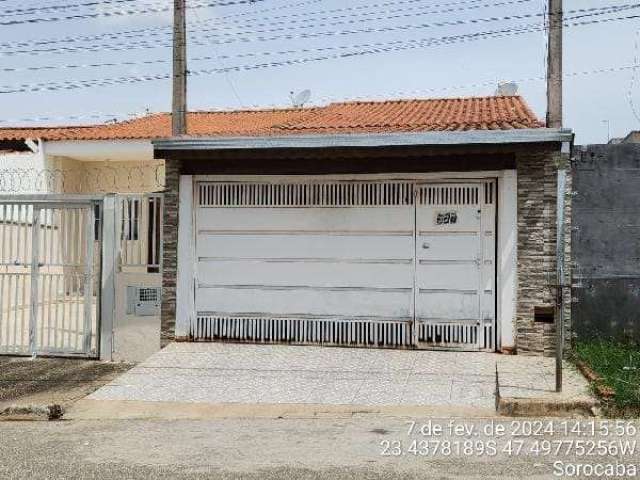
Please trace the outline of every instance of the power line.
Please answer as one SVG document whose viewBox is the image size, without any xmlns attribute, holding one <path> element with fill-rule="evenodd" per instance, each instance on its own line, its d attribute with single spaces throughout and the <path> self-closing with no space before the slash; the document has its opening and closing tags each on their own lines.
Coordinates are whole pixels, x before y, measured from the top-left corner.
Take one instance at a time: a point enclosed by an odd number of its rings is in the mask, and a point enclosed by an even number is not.
<svg viewBox="0 0 640 480">
<path fill-rule="evenodd" d="M 462 90 L 472 88 L 490 87 L 495 85 L 495 81 L 479 82 L 421 89 L 417 89 L 406 91 L 388 91 L 383 93 L 351 96 L 347 98 L 335 96 L 326 96 L 318 97 L 318 100 L 328 102 L 333 101 L 362 100 L 378 98 L 394 98 L 407 97 L 414 98 L 419 94 Z M 144 110 L 125 114 L 119 113 L 93 112 L 71 115 L 50 115 L 34 117 L 25 117 L 9 119 L 0 119 L 0 124 L 24 122 L 38 122 L 62 120 L 93 120 L 103 118 L 113 119 L 122 118 L 133 118 L 148 115 Z M 635 64 L 597 68 L 596 69 L 565 73 L 563 78 L 574 78 L 578 77 L 619 72 L 631 70 L 637 67 Z M 546 80 L 546 75 L 524 77 L 512 80 L 519 84 Z M 283 106 L 276 104 L 268 104 L 254 107 L 258 108 L 275 108 Z"/>
<path fill-rule="evenodd" d="M 419 29 L 455 25 L 455 26 L 499 21 L 528 19 L 543 16 L 542 12 L 534 14 L 516 15 L 501 17 L 492 17 L 477 19 L 461 20 L 454 22 L 436 22 L 432 24 L 413 24 L 390 27 L 383 27 L 376 29 L 353 30 L 345 31 L 318 32 L 310 34 L 277 36 L 277 38 L 289 39 L 298 38 L 313 38 L 321 36 L 338 36 L 361 33 L 377 33 L 389 31 Z M 107 67 L 156 65 L 169 63 L 169 59 L 155 59 L 153 60 L 91 63 L 21 67 L 10 67 L 0 68 L 0 71 L 7 72 L 57 70 L 99 68 Z M 325 47 L 318 50 L 312 49 L 273 51 L 223 56 L 216 54 L 216 57 L 208 56 L 192 57 L 190 61 L 207 61 L 219 59 L 242 58 L 260 56 L 289 55 L 293 53 L 307 53 L 311 51 L 326 51 Z M 568 20 L 581 18 L 585 16 L 593 16 L 612 13 L 608 11 L 600 12 L 589 9 L 578 9 L 566 13 L 589 12 L 584 15 L 579 15 L 572 17 L 567 17 Z M 245 39 L 241 38 L 237 41 L 269 41 L 275 39 L 273 37 L 266 39 Z M 214 46 L 216 42 L 207 45 Z M 153 44 L 157 47 L 162 45 Z M 543 27 L 546 28 L 546 21 Z M 352 48 L 359 48 L 359 45 Z M 640 3 L 636 6 L 640 8 Z"/>
<path fill-rule="evenodd" d="M 67 4 L 54 4 L 45 6 L 31 7 L 27 8 L 5 9 L 0 17 L 6 17 L 24 15 L 32 14 L 41 11 L 43 11 L 73 9 L 84 7 L 94 7 L 104 5 L 128 3 L 133 2 L 137 0 L 97 0 L 85 3 Z"/>
<path fill-rule="evenodd" d="M 640 114 L 637 109 L 634 100 L 633 95 L 635 87 L 637 72 L 638 67 L 640 67 L 640 30 L 637 30 L 636 32 L 634 44 L 634 60 L 630 83 L 629 88 L 627 94 L 627 98 L 632 113 L 638 122 L 640 123 Z"/>
<path fill-rule="evenodd" d="M 354 96 L 349 98 L 353 101 L 376 98 L 395 98 L 404 97 L 415 98 L 416 95 L 454 90 L 462 90 L 472 88 L 492 87 L 497 84 L 494 80 L 488 81 L 454 85 L 442 87 L 436 87 L 424 89 L 416 89 L 408 91 L 396 91 L 386 92 L 383 94 Z M 620 65 L 622 66 L 604 67 L 596 69 L 578 71 L 564 74 L 562 78 L 574 78 L 593 75 L 612 73 L 617 73 L 633 69 L 635 65 Z M 518 79 L 512 79 L 513 82 L 520 84 L 541 81 L 546 81 L 546 75 L 538 75 L 536 76 L 523 77 Z M 333 96 L 321 96 L 318 100 L 327 101 L 340 101 L 340 98 Z"/>
<path fill-rule="evenodd" d="M 201 37 L 195 36 L 189 39 L 196 45 L 214 46 L 218 44 L 226 44 L 238 41 L 243 43 L 272 41 L 279 39 L 292 39 L 297 38 L 306 39 L 327 36 L 341 36 L 362 33 L 379 33 L 391 31 L 430 28 L 448 26 L 457 26 L 469 24 L 529 18 L 541 15 L 539 14 L 532 14 L 528 15 L 520 15 L 464 20 L 452 22 L 436 22 L 432 24 L 412 24 L 397 26 L 368 29 L 341 31 L 329 31 L 295 35 L 290 34 L 273 36 L 268 38 L 261 37 L 255 38 L 236 36 L 232 39 L 219 42 L 204 43 L 200 42 Z M 164 59 L 156 60 L 115 62 L 38 66 L 16 68 L 8 67 L 0 69 L 0 71 L 10 72 L 84 68 L 142 65 L 165 63 L 169 61 Z M 118 50 L 125 47 L 130 48 L 136 46 L 153 48 L 170 46 L 170 44 L 152 44 L 143 42 L 130 44 L 110 45 L 109 48 L 114 47 Z M 209 57 L 193 58 L 193 60 L 211 60 Z M 510 3 L 517 3 L 530 0 L 511 0 Z M 242 32 L 237 35 L 251 33 L 255 32 Z M 203 38 L 209 39 L 213 37 L 209 35 Z M 108 48 L 104 45 L 98 48 Z M 414 16 L 408 13 L 407 16 Z"/>
<path fill-rule="evenodd" d="M 0 43 L 0 47 L 7 48 L 28 46 L 31 45 L 42 45 L 54 43 L 67 43 L 79 41 L 90 41 L 108 37 L 113 38 L 125 37 L 130 34 L 160 31 L 165 34 L 173 34 L 172 27 L 164 25 L 164 26 L 147 27 L 138 29 L 101 33 L 103 34 L 72 36 L 29 40 L 25 41 Z M 305 0 L 300 2 L 264 9 L 232 14 L 221 16 L 215 19 L 218 22 L 227 21 L 232 18 L 257 15 L 266 12 L 288 8 L 294 8 L 305 5 L 321 2 L 323 0 Z M 212 20 L 200 20 L 195 22 L 191 22 L 191 26 L 201 23 L 212 23 Z M 427 1 L 425 0 L 410 0 L 413 1 Z"/>
<path fill-rule="evenodd" d="M 361 10 L 400 5 L 422 3 L 429 0 L 396 0 L 396 1 L 353 7 L 347 7 L 310 12 L 303 14 L 290 14 L 263 18 L 254 26 L 288 25 L 292 23 L 344 18 L 361 15 L 363 16 L 376 14 L 378 12 L 360 13 Z M 169 35 L 173 33 L 169 27 L 147 27 L 147 28 L 91 35 L 65 37 L 61 39 L 47 39 L 29 42 L 17 42 L 0 44 L 1 47 L 9 48 L 13 46 L 44 45 L 55 43 L 73 43 L 77 41 L 92 41 L 104 38 L 127 38 L 152 37 L 160 35 Z M 441 11 L 428 11 L 423 14 L 445 13 L 511 4 L 514 0 L 502 1 L 496 3 L 485 3 L 487 0 L 464 0 L 428 6 L 429 8 L 450 7 L 458 6 L 459 7 Z M 190 26 L 202 24 L 214 24 L 215 28 L 203 29 L 198 31 L 216 31 L 243 28 L 252 28 L 254 22 L 231 26 L 220 23 L 223 22 L 240 23 L 244 20 L 227 20 L 234 15 L 229 15 L 219 19 L 191 22 Z M 321 15 L 338 13 L 353 12 L 348 15 L 323 17 L 319 19 L 310 17 Z M 310 2 L 301 2 L 290 6 L 294 7 Z M 533 0 L 518 0 L 523 3 Z M 286 22 L 275 20 L 292 19 Z M 294 20 L 298 17 L 304 17 L 300 20 Z M 477 5 L 481 1 L 485 4 Z M 45 50 L 47 54 L 51 50 Z"/>
<path fill-rule="evenodd" d="M 93 19 L 103 17 L 118 17 L 131 15 L 161 13 L 172 10 L 173 6 L 164 6 L 160 7 L 155 7 L 140 9 L 130 9 L 106 12 L 100 12 L 70 15 L 55 17 L 44 17 L 28 19 L 0 21 L 0 26 L 11 26 L 27 24 L 31 24 L 72 20 L 89 19 Z M 200 4 L 192 5 L 192 8 L 222 7 L 226 6 L 248 4 L 252 4 L 266 0 L 223 0 L 216 2 L 209 2 Z"/>
<path fill-rule="evenodd" d="M 306 49 L 287 52 L 292 53 L 328 52 L 337 51 L 339 53 L 330 53 L 314 57 L 308 57 L 268 62 L 257 64 L 248 64 L 223 68 L 193 70 L 189 71 L 190 76 L 208 75 L 230 71 L 247 71 L 267 68 L 297 65 L 326 60 L 339 59 L 420 48 L 424 48 L 485 39 L 490 38 L 497 38 L 534 32 L 543 30 L 544 26 L 537 23 L 498 30 L 459 35 L 402 41 L 386 42 L 341 46 L 331 46 L 313 49 Z M 86 88 L 136 83 L 157 80 L 165 80 L 171 78 L 171 74 L 164 73 L 110 78 L 66 81 L 62 82 L 33 83 L 0 87 L 0 94 L 46 91 L 71 90 Z M 567 27 L 581 26 L 640 18 L 639 14 L 633 16 L 592 20 L 569 23 Z M 249 53 L 244 57 L 260 55 L 261 54 Z M 263 52 L 262 54 L 273 54 L 273 52 Z"/>
<path fill-rule="evenodd" d="M 378 29 L 365 29 L 358 31 L 330 31 L 296 35 L 286 34 L 255 38 L 239 35 L 248 35 L 260 33 L 260 31 L 248 31 L 231 34 L 226 33 L 209 35 L 193 35 L 189 37 L 190 43 L 197 46 L 211 46 L 211 39 L 217 39 L 220 35 L 232 37 L 212 43 L 227 44 L 237 42 L 249 43 L 254 42 L 267 42 L 281 39 L 308 38 L 345 35 L 361 33 L 369 33 L 422 28 L 430 28 L 444 26 L 452 26 L 476 23 L 482 23 L 512 19 L 517 19 L 539 17 L 541 13 L 534 14 L 517 15 L 502 17 L 492 17 L 464 20 L 460 20 L 453 22 L 437 22 L 430 25 L 422 24 L 418 25 L 382 27 Z M 118 51 L 134 49 L 166 48 L 171 46 L 171 43 L 160 43 L 156 41 L 137 41 L 135 42 L 127 42 L 102 44 L 86 47 L 65 47 L 1 52 L 6 56 L 21 54 L 60 53 L 110 51 Z M 601 15 L 633 9 L 640 8 L 640 3 L 633 3 L 624 5 L 572 10 L 566 13 L 584 13 L 588 15 Z M 350 21 L 336 22 L 332 25 L 348 23 L 353 24 L 361 21 L 350 20 Z M 507 0 L 511 3 L 517 3 L 529 0 Z M 287 30 L 296 29 L 293 25 Z M 409 14 L 400 16 L 415 16 Z"/>
</svg>

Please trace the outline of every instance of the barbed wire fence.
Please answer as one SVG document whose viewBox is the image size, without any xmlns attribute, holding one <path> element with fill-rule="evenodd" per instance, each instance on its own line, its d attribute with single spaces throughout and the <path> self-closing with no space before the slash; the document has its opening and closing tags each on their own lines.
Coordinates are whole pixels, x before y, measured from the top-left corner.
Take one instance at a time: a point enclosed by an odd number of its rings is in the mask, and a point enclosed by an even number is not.
<svg viewBox="0 0 640 480">
<path fill-rule="evenodd" d="M 66 193 L 137 193 L 156 192 L 164 190 L 165 184 L 165 170 L 164 165 L 146 165 L 142 166 L 113 167 L 108 166 L 73 168 L 0 168 L 0 194 L 27 194 Z"/>
</svg>

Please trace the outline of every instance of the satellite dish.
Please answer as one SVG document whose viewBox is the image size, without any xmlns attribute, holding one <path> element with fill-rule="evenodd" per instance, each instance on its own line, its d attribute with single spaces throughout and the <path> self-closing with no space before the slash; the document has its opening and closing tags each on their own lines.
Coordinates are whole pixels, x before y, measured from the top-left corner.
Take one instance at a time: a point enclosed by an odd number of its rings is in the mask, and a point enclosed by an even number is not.
<svg viewBox="0 0 640 480">
<path fill-rule="evenodd" d="M 300 108 L 304 106 L 304 104 L 308 102 L 311 97 L 311 90 L 305 89 L 296 95 L 292 92 L 290 92 L 290 97 L 294 108 Z"/>
<path fill-rule="evenodd" d="M 513 96 L 517 95 L 518 91 L 518 84 L 514 82 L 499 82 L 498 87 L 496 91 L 496 96 Z"/>
</svg>

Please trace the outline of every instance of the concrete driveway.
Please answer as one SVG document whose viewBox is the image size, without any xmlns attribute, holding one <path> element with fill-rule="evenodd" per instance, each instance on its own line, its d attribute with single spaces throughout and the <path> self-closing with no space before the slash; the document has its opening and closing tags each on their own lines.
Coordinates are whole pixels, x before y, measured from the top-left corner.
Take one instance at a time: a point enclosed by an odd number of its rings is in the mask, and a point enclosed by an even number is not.
<svg viewBox="0 0 640 480">
<path fill-rule="evenodd" d="M 90 400 L 153 402 L 172 402 L 217 405 L 302 405 L 347 406 L 352 411 L 370 407 L 394 407 L 429 407 L 441 412 L 487 415 L 495 414 L 496 368 L 500 369 L 511 395 L 530 396 L 552 395 L 553 381 L 553 361 L 537 357 L 509 356 L 488 353 L 335 348 L 308 346 L 262 345 L 213 343 L 174 343 L 89 396 Z M 582 395 L 587 385 L 576 376 L 578 384 L 574 390 Z"/>
<path fill-rule="evenodd" d="M 472 407 L 492 412 L 495 407 L 495 364 L 497 356 L 484 353 L 440 352 L 331 348 L 304 346 L 258 345 L 213 343 L 174 343 L 90 396 L 93 400 L 125 400 L 214 403 L 275 404 L 312 404 L 378 406 L 421 405 Z"/>
</svg>

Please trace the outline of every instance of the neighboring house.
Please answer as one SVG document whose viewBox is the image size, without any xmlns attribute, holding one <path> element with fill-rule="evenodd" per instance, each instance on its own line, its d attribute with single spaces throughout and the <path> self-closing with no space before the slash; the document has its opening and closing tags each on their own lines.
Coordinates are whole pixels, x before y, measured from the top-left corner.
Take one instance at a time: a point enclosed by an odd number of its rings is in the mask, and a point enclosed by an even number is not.
<svg viewBox="0 0 640 480">
<path fill-rule="evenodd" d="M 637 131 L 631 131 L 627 136 L 622 139 L 620 143 L 626 144 L 633 143 L 640 143 L 640 131 L 635 130 Z"/>
<path fill-rule="evenodd" d="M 41 193 L 98 193 L 102 192 L 139 193 L 161 190 L 164 179 L 163 162 L 154 160 L 150 139 L 165 134 L 164 126 L 169 124 L 168 115 L 154 115 L 124 122 L 90 126 L 77 126 L 22 128 L 0 128 L 0 150 L 17 152 L 12 155 L 10 168 L 0 164 L 0 180 L 5 179 L 4 191 L 29 191 Z M 22 179 L 19 184 L 14 178 L 19 173 Z"/>
<path fill-rule="evenodd" d="M 161 197 L 150 194 L 164 189 L 164 162 L 153 160 L 150 136 L 125 136 L 120 134 L 121 124 L 107 124 L 87 127 L 21 128 L 0 128 L 0 194 L 4 197 L 0 205 L 0 353 L 25 354 L 71 354 L 129 361 L 141 361 L 160 348 L 160 314 L 136 310 L 131 286 L 142 296 L 153 295 L 161 285 L 160 266 Z M 98 310 L 104 296 L 101 287 L 103 267 L 102 210 L 104 193 L 119 193 L 116 206 L 120 220 L 111 224 L 118 232 L 110 246 L 117 255 L 117 267 L 111 280 L 114 284 L 114 323 L 99 335 L 100 324 Z M 24 314 L 38 308 L 36 327 L 32 330 Z M 124 123 L 128 126 L 148 122 L 146 118 Z M 37 284 L 38 300 L 34 306 L 32 286 Z M 108 344 L 99 346 L 98 338 L 109 338 Z M 30 338 L 33 330 L 37 332 L 35 348 Z M 86 284 L 88 276 L 92 277 L 92 286 Z M 153 136 L 165 134 L 159 128 Z M 40 246 L 37 250 L 31 248 L 31 242 Z M 94 232 L 88 240 L 87 228 Z M 17 332 L 12 336 L 2 334 L 10 331 Z"/>
<path fill-rule="evenodd" d="M 553 320 L 555 261 L 556 162 L 571 149 L 573 138 L 571 131 L 545 129 L 520 96 L 334 103 L 323 107 L 189 113 L 187 137 L 170 139 L 170 115 L 158 114 L 118 123 L 92 126 L 30 129 L 0 129 L 0 147 L 27 147 L 66 178 L 64 192 L 164 191 L 163 297 L 161 333 L 163 344 L 172 339 L 198 341 L 219 340 L 392 347 L 444 348 L 531 353 L 553 353 Z M 138 182 L 131 182 L 132 171 L 137 172 Z"/>
<path fill-rule="evenodd" d="M 640 131 L 636 130 L 637 131 L 632 131 L 625 137 L 619 137 L 613 138 L 609 140 L 608 144 L 612 145 L 623 144 L 631 144 L 640 143 Z"/>
</svg>

